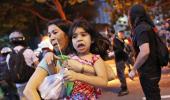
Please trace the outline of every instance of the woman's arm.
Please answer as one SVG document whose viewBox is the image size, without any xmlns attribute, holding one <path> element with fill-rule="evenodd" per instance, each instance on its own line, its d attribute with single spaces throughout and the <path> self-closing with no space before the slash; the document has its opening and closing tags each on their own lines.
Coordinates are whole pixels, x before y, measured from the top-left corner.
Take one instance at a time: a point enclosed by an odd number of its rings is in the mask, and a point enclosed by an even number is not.
<svg viewBox="0 0 170 100">
<path fill-rule="evenodd" d="M 40 100 L 40 97 L 37 90 L 38 90 L 38 88 L 42 82 L 43 80 L 47 75 L 48 74 L 47 71 L 40 67 L 37 67 L 35 71 L 29 80 L 24 90 L 24 94 L 28 100 Z"/>
<path fill-rule="evenodd" d="M 98 87 L 106 87 L 107 85 L 107 76 L 106 69 L 104 63 L 104 61 L 100 58 L 95 62 L 94 67 L 96 74 L 96 76 L 92 76 L 83 74 L 81 73 L 77 73 L 73 71 L 70 70 L 65 72 L 64 78 L 67 80 L 72 81 L 78 80 L 81 81 L 85 82 Z"/>
</svg>

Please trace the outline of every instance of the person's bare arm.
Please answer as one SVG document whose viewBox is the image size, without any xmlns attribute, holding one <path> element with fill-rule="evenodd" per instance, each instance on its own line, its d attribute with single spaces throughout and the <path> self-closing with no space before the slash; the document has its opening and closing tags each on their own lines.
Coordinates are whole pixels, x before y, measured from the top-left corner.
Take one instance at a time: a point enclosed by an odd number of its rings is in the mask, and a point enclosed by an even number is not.
<svg viewBox="0 0 170 100">
<path fill-rule="evenodd" d="M 83 64 L 77 61 L 78 60 L 69 59 L 67 63 L 68 63 L 68 66 L 65 66 L 70 70 L 72 70 L 79 73 L 84 73 L 82 72 L 94 75 L 96 75 L 96 73 L 94 67 L 86 64 Z M 108 64 L 104 62 L 105 64 L 105 66 L 107 74 L 108 80 L 113 80 L 115 76 L 114 73 L 111 68 Z M 100 65 L 97 66 L 100 67 Z"/>
<path fill-rule="evenodd" d="M 42 82 L 43 80 L 47 75 L 48 74 L 47 71 L 40 67 L 37 67 L 35 71 L 29 80 L 24 90 L 24 94 L 28 100 L 40 100 L 40 97 L 37 90 L 38 90 L 38 88 Z"/>
<path fill-rule="evenodd" d="M 132 80 L 134 77 L 137 69 L 138 69 L 143 65 L 148 58 L 148 57 L 150 53 L 149 43 L 145 43 L 143 44 L 139 47 L 140 51 L 136 59 L 134 66 L 132 70 L 129 74 L 129 76 Z"/>
<path fill-rule="evenodd" d="M 86 75 L 81 73 L 77 73 L 73 71 L 69 71 L 71 70 L 65 72 L 65 76 L 64 77 L 66 80 L 73 81 L 77 80 L 85 82 L 98 87 L 106 87 L 107 85 L 107 76 L 106 69 L 104 63 L 104 61 L 100 58 L 95 62 L 94 67 L 96 74 L 96 76 L 91 76 L 93 75 L 89 76 L 91 75 Z"/>
<path fill-rule="evenodd" d="M 134 69 L 137 69 L 141 67 L 148 58 L 148 57 L 150 53 L 149 43 L 145 43 L 143 44 L 139 47 L 140 51 L 137 57 L 134 65 Z"/>
<path fill-rule="evenodd" d="M 66 65 L 67 68 L 74 71 L 79 73 L 83 72 L 91 74 L 96 74 L 93 66 L 87 65 L 88 64 L 83 64 L 76 60 L 70 59 L 67 61 L 68 65 L 67 67 Z"/>
</svg>

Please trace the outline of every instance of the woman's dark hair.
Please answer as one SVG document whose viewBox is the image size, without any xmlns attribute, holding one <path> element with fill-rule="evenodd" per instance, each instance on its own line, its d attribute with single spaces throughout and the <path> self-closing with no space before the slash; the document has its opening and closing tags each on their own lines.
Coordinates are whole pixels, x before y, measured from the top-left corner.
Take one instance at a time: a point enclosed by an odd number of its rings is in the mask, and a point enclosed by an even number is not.
<svg viewBox="0 0 170 100">
<path fill-rule="evenodd" d="M 68 35 L 69 29 L 71 25 L 71 22 L 70 21 L 57 19 L 58 20 L 55 20 L 48 22 L 47 27 L 48 29 L 48 26 L 53 24 L 57 26 Z"/>
<path fill-rule="evenodd" d="M 131 20 L 129 20 L 133 30 L 138 24 L 142 22 L 146 22 L 148 24 L 152 27 L 156 27 L 155 26 L 153 22 L 147 13 L 144 7 L 144 6 L 141 5 L 141 4 L 137 4 L 133 6 L 132 7 L 129 12 L 129 16 L 130 18 L 129 19 Z"/>
<path fill-rule="evenodd" d="M 82 18 L 80 19 L 76 19 L 73 23 L 69 31 L 69 39 L 72 40 L 72 36 L 75 30 L 79 27 L 83 28 L 89 35 L 90 33 L 91 38 L 93 42 L 91 45 L 90 50 L 91 53 L 95 54 L 99 54 L 103 59 L 107 58 L 108 54 L 107 56 L 107 51 L 109 48 L 110 44 L 109 40 L 105 38 L 94 29 L 94 27 L 92 27 L 92 24 L 88 23 L 87 20 L 86 20 Z M 69 46 L 71 53 L 76 53 L 76 51 L 73 46 L 72 41 L 70 41 L 69 44 Z"/>
</svg>

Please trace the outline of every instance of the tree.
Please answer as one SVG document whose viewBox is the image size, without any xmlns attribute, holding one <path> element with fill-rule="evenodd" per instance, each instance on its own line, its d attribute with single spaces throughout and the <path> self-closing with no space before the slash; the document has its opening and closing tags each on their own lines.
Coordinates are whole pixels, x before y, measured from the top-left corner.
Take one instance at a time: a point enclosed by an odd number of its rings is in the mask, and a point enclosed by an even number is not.
<svg viewBox="0 0 170 100">
<path fill-rule="evenodd" d="M 127 16 L 128 10 L 132 5 L 137 3 L 141 3 L 145 5 L 145 7 L 151 15 L 153 18 L 159 14 L 163 14 L 163 18 L 165 19 L 170 17 L 170 6 L 166 6 L 170 4 L 170 1 L 168 0 L 104 0 L 110 5 L 110 9 L 106 11 L 109 11 L 107 12 L 111 13 L 112 24 L 113 22 L 114 24 L 119 17 L 124 15 L 125 13 Z"/>
<path fill-rule="evenodd" d="M 32 39 L 36 37 L 40 37 L 45 31 L 47 22 L 51 21 L 57 19 L 55 18 L 67 20 L 71 20 L 71 21 L 77 17 L 85 17 L 90 20 L 93 20 L 97 15 L 97 8 L 96 4 L 94 4 L 93 0 L 1 0 L 0 3 L 0 29 L 0 38 L 3 39 L 8 35 L 11 31 L 18 30 L 22 31 L 29 39 Z M 71 2 L 75 2 L 74 4 Z"/>
</svg>

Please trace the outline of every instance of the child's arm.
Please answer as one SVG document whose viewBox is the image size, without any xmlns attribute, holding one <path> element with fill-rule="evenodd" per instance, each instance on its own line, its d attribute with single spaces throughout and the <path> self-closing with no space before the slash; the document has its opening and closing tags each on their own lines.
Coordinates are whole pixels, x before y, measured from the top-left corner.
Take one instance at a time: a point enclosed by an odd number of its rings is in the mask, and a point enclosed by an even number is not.
<svg viewBox="0 0 170 100">
<path fill-rule="evenodd" d="M 102 87 L 106 87 L 107 85 L 108 80 L 107 82 L 107 76 L 106 69 L 104 63 L 104 61 L 100 58 L 95 62 L 94 67 L 95 71 L 97 75 L 98 76 L 94 76 L 86 75 L 81 73 L 77 73 L 73 71 L 70 70 L 65 72 L 64 78 L 67 80 L 72 81 L 78 80 L 81 81 L 88 83 L 95 86 Z"/>
<path fill-rule="evenodd" d="M 79 73 L 84 73 L 82 72 L 87 73 L 94 75 L 96 75 L 96 73 L 94 67 L 86 64 L 83 64 L 76 60 L 71 59 L 67 61 L 68 65 L 69 66 L 64 66 L 70 70 L 72 70 Z M 115 77 L 115 75 L 113 71 L 110 66 L 106 63 L 105 64 L 106 71 L 107 73 L 107 77 L 109 81 L 114 79 Z M 97 66 L 100 67 L 100 66 L 101 65 Z"/>
<path fill-rule="evenodd" d="M 71 59 L 67 60 L 66 64 L 67 62 L 68 66 L 64 66 L 67 67 L 69 69 L 79 73 L 83 73 L 83 72 L 91 74 L 96 74 L 93 66 L 87 65 L 88 64 L 83 64 L 76 60 Z"/>
</svg>

